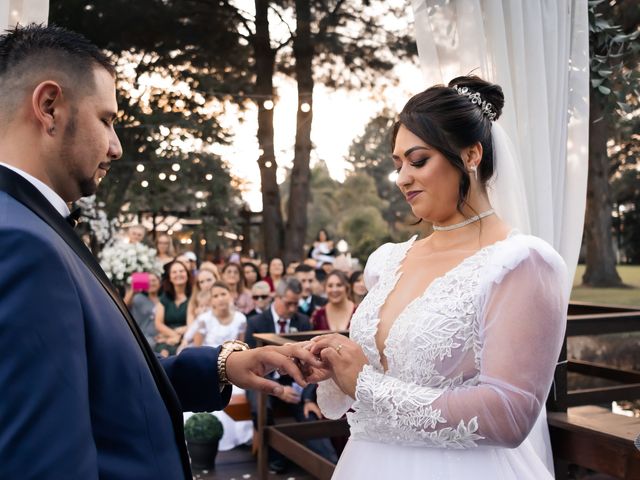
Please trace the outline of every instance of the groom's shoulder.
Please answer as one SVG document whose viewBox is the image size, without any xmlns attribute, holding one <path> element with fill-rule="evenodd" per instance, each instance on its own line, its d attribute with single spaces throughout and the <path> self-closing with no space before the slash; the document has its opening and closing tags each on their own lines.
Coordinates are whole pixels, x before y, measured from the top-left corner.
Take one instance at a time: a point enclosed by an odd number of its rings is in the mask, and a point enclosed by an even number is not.
<svg viewBox="0 0 640 480">
<path fill-rule="evenodd" d="M 40 241 L 49 244 L 51 236 L 51 228 L 41 219 L 27 207 L 4 192 L 0 191 L 0 238 L 4 238 L 18 236 L 22 236 L 27 240 Z"/>
</svg>

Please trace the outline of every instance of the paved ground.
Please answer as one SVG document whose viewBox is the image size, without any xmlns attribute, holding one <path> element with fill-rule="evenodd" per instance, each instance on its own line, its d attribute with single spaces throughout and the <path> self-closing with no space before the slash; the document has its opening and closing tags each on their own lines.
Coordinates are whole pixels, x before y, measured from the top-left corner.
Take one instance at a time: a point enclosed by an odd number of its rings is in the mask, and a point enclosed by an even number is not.
<svg viewBox="0 0 640 480">
<path fill-rule="evenodd" d="M 256 457 L 252 456 L 250 447 L 238 447 L 232 450 L 218 453 L 215 470 L 209 471 L 194 471 L 194 480 L 258 480 Z M 279 475 L 271 474 L 268 480 L 311 480 L 312 477 L 292 463 L 285 473 Z"/>
</svg>

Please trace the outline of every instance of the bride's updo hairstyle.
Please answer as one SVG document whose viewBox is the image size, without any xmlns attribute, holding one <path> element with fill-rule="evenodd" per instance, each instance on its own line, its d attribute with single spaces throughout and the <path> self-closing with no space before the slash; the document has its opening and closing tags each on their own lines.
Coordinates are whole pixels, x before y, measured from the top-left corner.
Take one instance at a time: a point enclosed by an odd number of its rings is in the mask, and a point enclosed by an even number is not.
<svg viewBox="0 0 640 480">
<path fill-rule="evenodd" d="M 483 154 L 478 170 L 478 179 L 483 189 L 494 172 L 494 164 L 491 131 L 492 122 L 500 117 L 504 104 L 504 96 L 500 86 L 486 81 L 476 76 L 461 76 L 450 81 L 448 86 L 436 85 L 412 97 L 406 104 L 393 127 L 391 145 L 393 151 L 397 134 L 401 125 L 432 147 L 442 153 L 445 157 L 460 173 L 460 181 L 457 208 L 460 212 L 466 200 L 470 186 L 470 176 L 460 155 L 461 150 L 478 142 L 482 144 Z M 493 120 L 478 103 L 473 103 L 469 94 L 479 93 L 482 100 L 492 104 Z M 462 89 L 466 86 L 468 94 L 461 95 L 455 87 Z"/>
</svg>

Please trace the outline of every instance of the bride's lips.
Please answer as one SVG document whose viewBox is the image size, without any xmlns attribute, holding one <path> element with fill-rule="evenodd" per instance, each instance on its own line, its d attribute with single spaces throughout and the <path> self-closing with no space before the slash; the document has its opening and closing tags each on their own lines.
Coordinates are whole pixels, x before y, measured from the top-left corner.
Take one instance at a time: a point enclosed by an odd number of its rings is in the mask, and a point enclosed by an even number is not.
<svg viewBox="0 0 640 480">
<path fill-rule="evenodd" d="M 421 191 L 410 191 L 406 193 L 406 199 L 409 203 L 417 196 L 421 193 L 423 192 Z"/>
</svg>

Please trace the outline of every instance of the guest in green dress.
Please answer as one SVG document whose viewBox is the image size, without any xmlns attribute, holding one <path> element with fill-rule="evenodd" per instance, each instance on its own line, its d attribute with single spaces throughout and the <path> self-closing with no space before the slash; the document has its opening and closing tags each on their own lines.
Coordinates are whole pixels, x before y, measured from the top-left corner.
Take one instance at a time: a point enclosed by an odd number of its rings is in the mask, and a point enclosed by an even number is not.
<svg viewBox="0 0 640 480">
<path fill-rule="evenodd" d="M 187 308 L 191 290 L 191 280 L 188 268 L 178 260 L 169 263 L 167 270 L 168 274 L 164 287 L 164 293 L 160 298 L 160 304 L 156 310 L 155 324 L 158 335 L 156 347 L 156 351 L 165 357 L 175 354 L 178 346 L 186 329 L 187 321 Z"/>
</svg>

